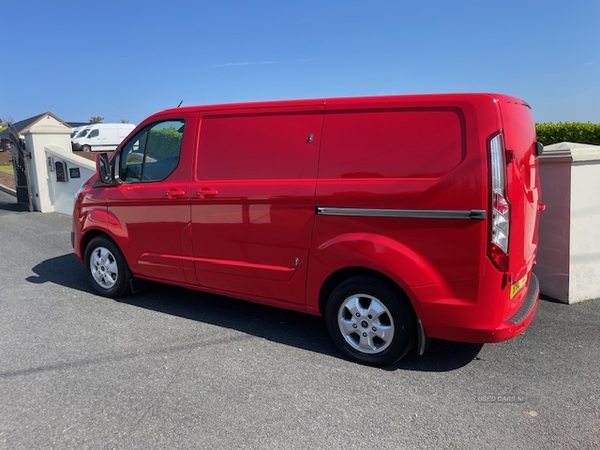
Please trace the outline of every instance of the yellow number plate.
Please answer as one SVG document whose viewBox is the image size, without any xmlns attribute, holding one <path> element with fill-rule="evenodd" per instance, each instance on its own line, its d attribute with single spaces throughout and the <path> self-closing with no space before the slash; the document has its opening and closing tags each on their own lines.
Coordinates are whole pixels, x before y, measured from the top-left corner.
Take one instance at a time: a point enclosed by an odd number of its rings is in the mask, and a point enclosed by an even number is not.
<svg viewBox="0 0 600 450">
<path fill-rule="evenodd" d="M 513 299 L 520 290 L 525 286 L 527 281 L 528 276 L 526 273 L 526 275 L 510 287 L 510 299 Z"/>
</svg>

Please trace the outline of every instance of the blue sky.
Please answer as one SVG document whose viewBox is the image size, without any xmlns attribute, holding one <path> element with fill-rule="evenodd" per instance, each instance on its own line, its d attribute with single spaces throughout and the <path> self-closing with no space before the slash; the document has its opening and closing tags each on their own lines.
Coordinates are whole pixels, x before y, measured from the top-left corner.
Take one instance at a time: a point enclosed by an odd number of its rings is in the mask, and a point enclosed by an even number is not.
<svg viewBox="0 0 600 450">
<path fill-rule="evenodd" d="M 136 124 L 154 112 L 175 106 L 182 100 L 184 105 L 279 99 L 447 92 L 501 92 L 521 97 L 532 105 L 536 122 L 585 121 L 600 123 L 600 0 L 508 0 L 504 1 L 470 0 L 271 1 L 229 0 L 172 2 L 105 0 L 101 2 L 10 2 L 3 6 L 3 67 L 0 77 L 0 118 L 18 121 L 48 111 L 67 121 L 88 121 L 91 116 L 103 116 L 106 122 L 117 122 L 124 119 Z"/>
</svg>

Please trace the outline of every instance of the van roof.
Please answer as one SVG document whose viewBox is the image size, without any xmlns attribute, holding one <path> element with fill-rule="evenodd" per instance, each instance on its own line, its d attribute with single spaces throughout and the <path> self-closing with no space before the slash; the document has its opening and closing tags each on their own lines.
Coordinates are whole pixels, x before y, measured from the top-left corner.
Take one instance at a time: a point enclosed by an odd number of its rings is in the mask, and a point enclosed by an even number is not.
<svg viewBox="0 0 600 450">
<path fill-rule="evenodd" d="M 485 97 L 489 100 L 503 100 L 529 106 L 523 100 L 509 95 L 493 93 L 445 93 L 443 94 L 424 94 L 356 97 L 338 97 L 314 99 L 299 99 L 264 101 L 187 106 L 176 108 L 171 108 L 155 113 L 151 117 L 167 114 L 171 114 L 177 111 L 186 112 L 199 112 L 245 110 L 253 110 L 271 108 L 332 106 L 336 107 L 351 106 L 363 106 L 367 107 L 375 105 L 400 104 L 408 107 L 417 103 L 421 106 L 425 103 L 431 103 L 465 101 L 481 100 Z"/>
<path fill-rule="evenodd" d="M 101 122 L 103 123 L 89 123 L 85 125 L 80 127 L 81 128 L 91 127 L 96 126 L 105 126 L 109 125 L 114 126 L 114 125 L 123 126 L 130 126 L 135 127 L 135 125 L 130 123 L 105 123 Z"/>
</svg>

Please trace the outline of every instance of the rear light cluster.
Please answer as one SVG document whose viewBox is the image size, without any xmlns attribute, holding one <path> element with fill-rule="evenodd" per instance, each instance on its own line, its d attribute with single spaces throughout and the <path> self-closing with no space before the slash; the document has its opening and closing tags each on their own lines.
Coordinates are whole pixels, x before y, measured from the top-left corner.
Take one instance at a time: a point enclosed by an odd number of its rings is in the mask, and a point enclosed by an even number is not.
<svg viewBox="0 0 600 450">
<path fill-rule="evenodd" d="M 490 139 L 489 148 L 491 167 L 491 211 L 492 221 L 490 231 L 489 247 L 488 254 L 495 266 L 500 270 L 505 272 L 508 271 L 509 259 L 510 208 L 510 204 L 507 196 L 505 147 L 502 133 Z"/>
</svg>

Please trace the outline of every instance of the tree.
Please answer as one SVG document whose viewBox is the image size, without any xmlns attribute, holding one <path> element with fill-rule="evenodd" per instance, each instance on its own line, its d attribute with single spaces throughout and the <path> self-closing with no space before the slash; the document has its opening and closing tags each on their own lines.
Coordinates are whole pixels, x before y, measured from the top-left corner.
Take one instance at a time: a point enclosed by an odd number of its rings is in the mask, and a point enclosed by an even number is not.
<svg viewBox="0 0 600 450">
<path fill-rule="evenodd" d="M 95 117 L 91 117 L 89 123 L 95 124 L 99 123 L 102 123 L 104 119 L 104 117 L 94 116 Z"/>
<path fill-rule="evenodd" d="M 124 124 L 128 124 L 130 123 L 129 120 L 122 119 L 120 123 Z"/>
<path fill-rule="evenodd" d="M 14 118 L 13 120 L 11 116 L 9 116 L 5 119 L 0 119 L 0 125 L 7 126 L 11 126 L 15 123 Z"/>
</svg>

